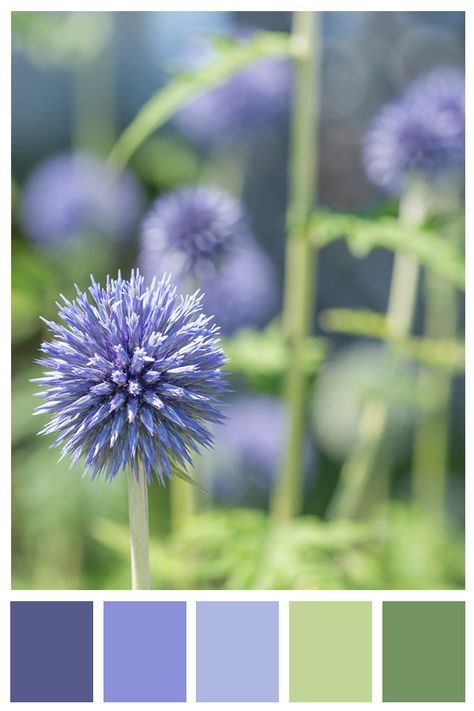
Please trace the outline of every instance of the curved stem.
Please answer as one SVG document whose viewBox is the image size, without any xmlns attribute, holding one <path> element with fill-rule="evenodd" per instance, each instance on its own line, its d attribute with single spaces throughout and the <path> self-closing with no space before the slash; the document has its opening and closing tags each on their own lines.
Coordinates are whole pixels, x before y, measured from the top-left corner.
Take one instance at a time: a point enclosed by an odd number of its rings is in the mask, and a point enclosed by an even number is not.
<svg viewBox="0 0 474 711">
<path fill-rule="evenodd" d="M 295 63 L 295 96 L 293 108 L 289 184 L 290 193 L 287 218 L 288 232 L 285 277 L 285 300 L 283 314 L 283 325 L 288 341 L 290 352 L 286 386 L 289 424 L 286 449 L 281 471 L 272 499 L 271 508 L 272 518 L 277 521 L 285 521 L 301 511 L 302 503 L 303 465 L 303 449 L 306 418 L 307 379 L 304 370 L 304 349 L 305 339 L 310 331 L 314 306 L 314 288 L 315 255 L 307 237 L 306 223 L 316 195 L 318 101 L 319 95 L 319 62 L 315 51 L 318 14 L 310 12 L 295 12 L 294 16 L 292 40 L 299 49 L 298 58 Z"/>
<path fill-rule="evenodd" d="M 140 467 L 138 480 L 130 470 L 128 474 L 129 520 L 130 528 L 131 562 L 132 590 L 145 590 L 150 589 L 149 554 L 148 506 L 147 480 L 143 471 Z"/>
<path fill-rule="evenodd" d="M 155 94 L 144 104 L 135 117 L 119 137 L 109 156 L 110 163 L 118 168 L 124 168 L 133 154 L 150 135 L 165 123 L 180 109 L 192 100 L 222 84 L 240 70 L 252 63 L 270 57 L 291 56 L 297 52 L 297 48 L 293 48 L 286 33 L 260 32 L 256 37 L 242 45 L 238 44 L 223 51 L 215 61 L 196 72 L 180 75 Z"/>
</svg>

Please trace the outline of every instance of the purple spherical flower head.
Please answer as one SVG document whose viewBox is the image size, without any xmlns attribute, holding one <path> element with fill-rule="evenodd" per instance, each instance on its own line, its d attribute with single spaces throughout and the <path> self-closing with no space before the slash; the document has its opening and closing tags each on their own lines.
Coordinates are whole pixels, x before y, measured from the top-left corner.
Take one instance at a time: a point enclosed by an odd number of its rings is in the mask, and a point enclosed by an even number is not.
<svg viewBox="0 0 474 711">
<path fill-rule="evenodd" d="M 465 139 L 465 80 L 464 73 L 459 69 L 447 67 L 441 67 L 430 72 L 412 83 L 406 93 L 407 100 L 413 103 L 415 110 L 428 116 L 431 130 L 440 142 L 446 154 L 446 158 L 454 162 L 462 163 L 464 159 Z"/>
<path fill-rule="evenodd" d="M 228 336 L 244 326 L 263 327 L 278 311 L 278 300 L 276 271 L 271 261 L 262 249 L 252 240 L 248 240 L 227 257 L 215 273 L 202 281 L 201 286 L 204 292 L 203 304 L 207 312 L 213 314 L 224 335 Z"/>
<path fill-rule="evenodd" d="M 254 130 L 273 121 L 288 109 L 292 78 L 291 62 L 283 58 L 261 60 L 239 71 L 223 84 L 189 103 L 176 116 L 176 124 L 190 137 L 206 143 L 237 136 Z M 214 57 L 214 52 L 209 44 L 201 43 L 190 60 L 188 70 L 194 71 L 207 64 L 211 63 Z M 235 32 L 237 40 L 244 42 L 251 38 L 253 31 Z"/>
<path fill-rule="evenodd" d="M 53 340 L 42 344 L 41 349 L 46 356 L 37 361 L 47 368 L 43 377 L 35 380 L 45 389 L 40 394 L 45 403 L 36 409 L 36 414 L 47 413 L 53 416 L 41 434 L 58 433 L 53 446 L 63 443 L 62 456 L 70 455 L 73 463 L 83 456 L 86 472 L 91 471 L 93 480 L 103 472 L 108 480 L 113 480 L 119 469 L 130 468 L 137 477 L 140 464 L 149 482 L 156 476 L 160 483 L 171 477 L 173 463 L 183 468 L 192 463 L 191 452 L 211 445 L 213 440 L 207 425 L 223 420 L 219 408 L 219 396 L 226 389 L 222 369 L 225 360 L 223 351 L 217 343 L 218 327 L 201 312 L 201 295 L 179 296 L 167 277 L 146 287 L 143 278 L 138 272 L 132 272 L 130 280 L 108 278 L 105 289 L 93 280 L 89 290 L 92 300 L 76 286 L 77 296 L 72 302 L 63 297 L 64 305 L 58 304 L 61 324 L 45 321 L 54 336 Z"/>
<path fill-rule="evenodd" d="M 141 208 L 143 197 L 141 189 L 134 177 L 128 172 L 118 173 L 96 156 L 83 152 L 59 154 L 45 161 L 34 170 L 24 186 L 20 217 L 22 226 L 26 234 L 32 241 L 43 244 L 52 244 L 73 239 L 79 235 L 85 235 L 123 239 L 135 226 Z"/>
<path fill-rule="evenodd" d="M 276 480 L 284 451 L 284 445 L 287 422 L 285 405 L 277 398 L 266 396 L 245 396 L 237 398 L 230 404 L 227 412 L 228 420 L 225 428 L 216 432 L 216 447 L 210 459 L 210 485 L 215 500 L 221 504 L 246 505 L 250 503 L 261 504 L 267 503 Z M 308 438 L 305 445 L 305 487 L 309 486 L 311 479 L 311 471 L 315 461 L 315 448 Z"/>
<path fill-rule="evenodd" d="M 220 188 L 210 185 L 186 187 L 158 198 L 144 219 L 141 230 L 141 262 L 145 276 L 152 276 L 170 271 L 176 278 L 189 277 L 199 278 L 214 270 L 219 261 L 237 242 L 248 237 L 249 233 L 245 212 L 240 202 L 230 194 Z"/>
<path fill-rule="evenodd" d="M 410 174 L 420 174 L 432 179 L 439 171 L 461 164 L 464 157 L 464 79 L 462 74 L 456 70 L 440 69 L 418 79 L 397 99 L 386 105 L 371 124 L 364 141 L 364 163 L 369 179 L 376 185 L 392 193 L 401 193 Z"/>
</svg>

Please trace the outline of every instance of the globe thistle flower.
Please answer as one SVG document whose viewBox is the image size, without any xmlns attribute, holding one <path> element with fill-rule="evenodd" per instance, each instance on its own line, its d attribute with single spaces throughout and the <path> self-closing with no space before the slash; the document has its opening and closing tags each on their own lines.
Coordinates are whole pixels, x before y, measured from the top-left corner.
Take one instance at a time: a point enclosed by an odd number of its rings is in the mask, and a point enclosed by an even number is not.
<svg viewBox="0 0 474 711">
<path fill-rule="evenodd" d="M 171 477 L 173 463 L 185 468 L 192 463 L 191 452 L 211 445 L 213 439 L 207 424 L 222 421 L 217 399 L 225 389 L 222 371 L 224 355 L 217 342 L 219 329 L 202 311 L 202 295 L 178 296 L 168 277 L 145 287 L 143 276 L 133 271 L 130 280 L 108 278 L 104 289 L 91 277 L 90 297 L 76 286 L 77 296 L 72 302 L 63 297 L 64 305 L 58 304 L 60 323 L 44 320 L 55 338 L 41 345 L 44 356 L 38 362 L 47 368 L 43 376 L 35 381 L 45 388 L 40 394 L 45 403 L 36 409 L 36 414 L 47 413 L 53 417 L 40 433 L 59 435 L 52 446 L 63 444 L 62 456 L 70 455 L 73 464 L 83 457 L 86 472 L 90 471 L 93 479 L 104 473 L 107 480 L 113 480 L 119 470 L 129 468 L 138 480 L 140 464 L 150 484 L 155 474 L 160 483 Z"/>
<path fill-rule="evenodd" d="M 20 212 L 20 219 L 23 230 L 30 240 L 43 245 L 56 244 L 86 235 L 90 236 L 122 239 L 128 235 L 135 225 L 142 205 L 142 191 L 134 177 L 128 172 L 118 173 L 94 155 L 84 152 L 74 152 L 55 155 L 38 166 L 28 178 L 24 187 Z"/>
<path fill-rule="evenodd" d="M 204 292 L 203 304 L 207 313 L 213 314 L 224 336 L 230 336 L 241 327 L 250 326 L 260 328 L 265 326 L 278 310 L 278 293 L 276 273 L 274 266 L 263 250 L 253 241 L 249 240 L 225 259 L 214 274 L 203 280 L 201 286 Z"/>
<path fill-rule="evenodd" d="M 188 277 L 197 278 L 214 271 L 217 264 L 233 245 L 250 235 L 244 210 L 240 202 L 229 193 L 212 185 L 186 187 L 178 191 L 166 194 L 157 199 L 144 219 L 141 229 L 141 261 L 145 274 L 170 272 L 178 278 Z"/>
<path fill-rule="evenodd" d="M 453 69 L 438 69 L 417 80 L 397 99 L 386 105 L 372 123 L 365 138 L 363 158 L 368 177 L 376 185 L 394 194 L 401 192 L 411 174 L 420 174 L 430 179 L 444 169 L 459 165 L 464 160 L 464 78 L 462 73 Z"/>
<path fill-rule="evenodd" d="M 283 114 L 288 109 L 292 77 L 291 63 L 283 58 L 261 60 L 239 71 L 223 84 L 190 102 L 176 115 L 175 122 L 182 131 L 193 139 L 206 143 L 232 138 L 257 130 L 260 126 L 269 124 Z M 194 50 L 187 67 L 187 71 L 195 71 L 204 65 L 211 63 L 215 54 L 209 43 L 201 43 Z M 246 29 L 234 32 L 234 38 L 243 43 L 252 37 L 255 31 Z"/>
<path fill-rule="evenodd" d="M 208 485 L 216 502 L 227 505 L 267 505 L 278 474 L 283 454 L 287 419 L 286 408 L 280 399 L 268 396 L 240 396 L 230 403 L 227 411 L 228 417 L 226 428 L 216 431 L 216 447 L 208 459 Z M 309 487 L 315 460 L 315 447 L 308 437 L 305 444 L 305 487 Z"/>
</svg>

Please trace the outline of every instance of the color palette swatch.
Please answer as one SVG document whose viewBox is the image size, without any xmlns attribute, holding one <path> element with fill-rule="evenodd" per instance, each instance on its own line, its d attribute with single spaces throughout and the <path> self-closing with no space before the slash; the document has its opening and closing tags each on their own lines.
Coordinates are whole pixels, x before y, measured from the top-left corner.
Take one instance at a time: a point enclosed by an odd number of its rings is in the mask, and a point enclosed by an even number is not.
<svg viewBox="0 0 474 711">
<path fill-rule="evenodd" d="M 241 701 L 245 702 L 262 701 L 278 701 L 279 680 L 278 675 L 279 658 L 278 619 L 278 602 L 198 602 L 196 612 L 196 701 Z"/>
<path fill-rule="evenodd" d="M 91 702 L 93 694 L 93 604 L 89 602 L 11 602 L 11 702 Z"/>
<path fill-rule="evenodd" d="M 372 693 L 372 607 L 370 602 L 291 602 L 290 607 L 290 647 L 289 652 L 290 674 L 290 701 L 323 702 L 351 702 L 370 701 Z"/>
<path fill-rule="evenodd" d="M 383 607 L 383 701 L 430 702 L 460 702 L 465 700 L 465 607 L 463 602 L 384 602 Z"/>
<path fill-rule="evenodd" d="M 186 602 L 106 602 L 104 606 L 104 701 L 143 702 L 186 701 Z"/>
<path fill-rule="evenodd" d="M 99 669 L 103 658 L 103 700 L 107 702 L 251 702 L 287 702 L 279 695 L 280 682 L 289 689 L 289 702 L 370 702 L 372 698 L 373 638 L 378 640 L 376 647 L 383 655 L 378 688 L 383 688 L 383 702 L 463 702 L 465 697 L 465 602 L 383 602 L 382 628 L 372 626 L 373 603 L 362 601 L 306 601 L 289 603 L 288 644 L 280 639 L 280 610 L 287 602 L 263 601 L 143 601 L 103 602 L 103 625 L 93 625 L 93 602 L 11 602 L 11 702 L 93 702 L 93 638 L 104 651 L 96 660 Z M 187 661 L 195 657 L 196 687 L 187 691 Z M 189 605 L 195 606 L 196 618 L 186 615 Z"/>
</svg>

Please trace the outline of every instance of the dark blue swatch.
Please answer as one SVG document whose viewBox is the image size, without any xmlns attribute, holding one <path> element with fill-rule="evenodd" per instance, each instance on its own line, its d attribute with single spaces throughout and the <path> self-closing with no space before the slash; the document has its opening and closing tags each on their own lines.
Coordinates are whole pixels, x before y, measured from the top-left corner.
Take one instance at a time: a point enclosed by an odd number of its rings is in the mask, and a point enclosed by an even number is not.
<svg viewBox="0 0 474 711">
<path fill-rule="evenodd" d="M 93 602 L 11 602 L 11 702 L 93 702 Z"/>
</svg>

